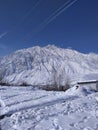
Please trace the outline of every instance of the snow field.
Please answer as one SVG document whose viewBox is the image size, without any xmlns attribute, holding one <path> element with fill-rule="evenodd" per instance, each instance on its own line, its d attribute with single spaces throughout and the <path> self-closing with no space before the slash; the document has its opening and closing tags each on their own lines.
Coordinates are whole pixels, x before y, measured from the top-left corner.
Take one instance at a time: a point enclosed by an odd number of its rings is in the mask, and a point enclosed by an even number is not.
<svg viewBox="0 0 98 130">
<path fill-rule="evenodd" d="M 30 87 L 26 88 L 16 87 L 9 87 L 11 88 L 5 87 L 0 87 L 0 93 L 1 99 L 5 105 L 5 107 L 1 106 L 2 110 L 0 113 L 2 116 L 2 112 L 4 112 L 4 108 L 8 108 L 5 113 L 5 114 L 10 112 L 12 114 L 9 116 L 5 116 L 1 121 L 0 119 L 1 130 L 98 130 L 98 93 L 93 92 L 85 94 L 84 95 L 85 92 L 80 89 L 71 88 L 71 89 L 65 92 L 55 92 L 51 91 L 51 92 L 40 90 L 34 90 Z"/>
</svg>

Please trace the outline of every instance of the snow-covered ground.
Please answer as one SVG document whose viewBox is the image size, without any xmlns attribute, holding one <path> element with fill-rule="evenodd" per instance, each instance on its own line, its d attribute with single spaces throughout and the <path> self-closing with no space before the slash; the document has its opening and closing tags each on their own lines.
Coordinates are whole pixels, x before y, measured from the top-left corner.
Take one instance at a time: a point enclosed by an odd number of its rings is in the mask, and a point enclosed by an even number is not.
<svg viewBox="0 0 98 130">
<path fill-rule="evenodd" d="M 98 92 L 91 91 L 88 87 L 79 87 L 78 89 L 75 87 L 71 88 L 65 92 L 46 91 L 42 90 L 34 89 L 31 87 L 17 87 L 13 86 L 13 87 L 0 86 L 0 118 L 1 116 L 0 123 L 0 130 L 98 130 Z"/>
</svg>

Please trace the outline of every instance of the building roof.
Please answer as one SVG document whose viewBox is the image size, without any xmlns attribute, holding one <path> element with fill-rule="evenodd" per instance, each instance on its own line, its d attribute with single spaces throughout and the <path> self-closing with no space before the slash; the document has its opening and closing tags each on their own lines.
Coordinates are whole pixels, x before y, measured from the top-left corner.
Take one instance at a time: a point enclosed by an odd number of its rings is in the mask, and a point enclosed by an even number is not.
<svg viewBox="0 0 98 130">
<path fill-rule="evenodd" d="M 80 84 L 78 85 L 83 84 L 89 84 L 98 83 L 98 80 L 93 81 L 95 80 L 91 81 L 85 81 L 77 82 L 77 84 Z"/>
</svg>

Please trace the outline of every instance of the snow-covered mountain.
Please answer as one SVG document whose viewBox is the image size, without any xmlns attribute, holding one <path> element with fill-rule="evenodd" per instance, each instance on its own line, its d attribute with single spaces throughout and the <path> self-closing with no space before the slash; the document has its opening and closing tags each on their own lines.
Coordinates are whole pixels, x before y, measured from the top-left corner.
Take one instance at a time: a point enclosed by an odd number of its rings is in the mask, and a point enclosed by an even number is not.
<svg viewBox="0 0 98 130">
<path fill-rule="evenodd" d="M 98 55 L 93 53 L 85 54 L 83 54 L 71 49 L 65 49 L 59 48 L 53 45 L 49 45 L 45 47 L 41 47 L 37 46 L 31 48 L 20 50 L 17 51 L 9 55 L 5 56 L 0 59 L 0 72 L 1 76 L 0 78 L 3 78 L 3 81 L 5 81 L 11 84 L 16 84 L 18 85 L 24 83 L 35 85 L 47 85 L 52 84 L 57 80 L 59 79 L 60 84 L 65 84 L 63 83 L 67 80 L 73 81 L 82 80 L 84 76 L 85 77 L 88 78 L 88 74 L 91 79 L 96 78 L 97 80 L 98 74 Z"/>
</svg>

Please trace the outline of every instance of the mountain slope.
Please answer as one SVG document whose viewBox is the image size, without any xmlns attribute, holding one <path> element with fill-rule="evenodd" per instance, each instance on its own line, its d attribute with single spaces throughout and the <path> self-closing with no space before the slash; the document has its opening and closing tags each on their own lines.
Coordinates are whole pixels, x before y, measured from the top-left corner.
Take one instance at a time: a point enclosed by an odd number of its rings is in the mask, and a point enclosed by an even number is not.
<svg viewBox="0 0 98 130">
<path fill-rule="evenodd" d="M 53 84 L 57 81 L 59 80 L 59 82 L 62 86 L 64 84 L 66 80 L 69 80 L 74 81 L 80 80 L 87 75 L 96 75 L 94 78 L 98 76 L 98 55 L 96 54 L 83 54 L 71 49 L 66 49 L 58 48 L 55 46 L 47 45 L 49 46 L 43 47 L 36 46 L 34 47 L 17 51 L 13 53 L 2 58 L 1 57 L 0 64 L 0 69 L 1 79 L 2 77 L 4 82 L 5 81 L 11 84 L 16 84 L 18 85 L 24 83 L 35 85 L 44 85 Z"/>
</svg>

